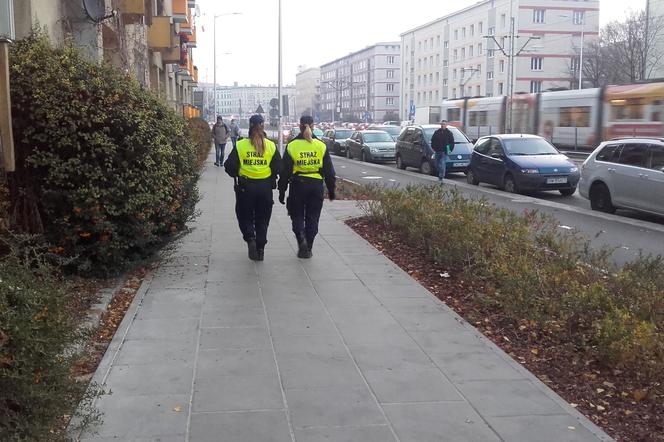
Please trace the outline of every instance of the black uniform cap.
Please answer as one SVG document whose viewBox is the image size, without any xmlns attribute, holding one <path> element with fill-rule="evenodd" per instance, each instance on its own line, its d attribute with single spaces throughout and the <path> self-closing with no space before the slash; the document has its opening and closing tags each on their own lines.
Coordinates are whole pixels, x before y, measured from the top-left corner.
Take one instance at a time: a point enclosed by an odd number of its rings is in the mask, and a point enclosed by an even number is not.
<svg viewBox="0 0 664 442">
<path fill-rule="evenodd" d="M 264 123 L 264 119 L 261 115 L 257 114 L 251 116 L 249 122 L 251 126 L 258 125 Z"/>
<path fill-rule="evenodd" d="M 300 120 L 300 124 L 303 125 L 310 125 L 314 123 L 313 117 L 309 116 L 301 116 Z"/>
</svg>

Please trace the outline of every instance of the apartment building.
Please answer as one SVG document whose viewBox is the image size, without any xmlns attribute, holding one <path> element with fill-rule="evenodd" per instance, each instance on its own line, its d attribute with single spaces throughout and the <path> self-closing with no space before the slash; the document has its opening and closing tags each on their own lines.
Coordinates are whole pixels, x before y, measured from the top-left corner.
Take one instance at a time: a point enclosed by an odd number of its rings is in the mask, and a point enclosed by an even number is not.
<svg viewBox="0 0 664 442">
<path fill-rule="evenodd" d="M 554 88 L 570 88 L 576 85 L 582 39 L 586 45 L 599 36 L 599 0 L 485 0 L 401 34 L 401 85 L 400 116 L 411 119 L 416 107 L 441 104 L 442 100 L 472 96 L 510 95 L 509 75 L 512 27 L 514 31 L 514 93 L 543 91 Z"/>
<path fill-rule="evenodd" d="M 393 118 L 399 111 L 401 56 L 400 42 L 383 42 L 363 49 L 320 66 L 320 119 L 328 121 L 350 120 L 363 121 L 383 121 L 386 117 Z"/>
<path fill-rule="evenodd" d="M 239 86 L 237 83 L 232 86 L 217 86 L 216 92 L 217 110 L 217 114 L 225 117 L 236 116 L 243 119 L 247 118 L 258 110 L 259 106 L 263 109 L 264 113 L 269 113 L 271 100 L 278 97 L 278 87 L 274 85 L 268 86 L 258 86 L 254 85 L 246 86 Z M 282 96 L 288 96 L 288 114 L 292 117 L 296 98 L 296 93 L 295 86 L 282 86 Z"/>
<path fill-rule="evenodd" d="M 186 117 L 197 116 L 198 112 L 193 106 L 193 90 L 198 80 L 198 73 L 192 58 L 192 48 L 196 46 L 196 32 L 194 10 L 197 0 L 13 0 L 14 26 L 17 39 L 26 37 L 37 24 L 45 29 L 54 45 L 65 44 L 66 39 L 70 39 L 90 58 L 99 62 L 104 61 L 133 76 L 138 81 L 158 94 L 178 112 Z"/>
<path fill-rule="evenodd" d="M 320 72 L 320 68 L 314 67 L 315 68 L 302 69 L 296 74 L 295 95 L 296 93 L 295 108 L 292 113 L 296 116 L 307 115 L 315 117 L 319 117 Z"/>
</svg>

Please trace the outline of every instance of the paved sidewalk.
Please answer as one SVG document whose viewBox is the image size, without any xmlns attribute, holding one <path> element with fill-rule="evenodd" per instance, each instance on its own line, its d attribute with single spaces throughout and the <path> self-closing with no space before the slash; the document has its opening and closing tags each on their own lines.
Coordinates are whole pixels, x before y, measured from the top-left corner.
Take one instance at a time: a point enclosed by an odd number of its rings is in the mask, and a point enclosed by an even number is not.
<svg viewBox="0 0 664 442">
<path fill-rule="evenodd" d="M 284 208 L 276 202 L 264 262 L 250 262 L 234 218 L 232 182 L 221 169 L 208 165 L 200 184 L 204 197 L 199 206 L 202 214 L 172 256 L 144 283 L 94 377 L 114 393 L 99 399 L 96 405 L 106 414 L 97 434 L 85 433 L 83 440 L 118 441 L 362 441 L 581 441 L 610 440 L 607 436 L 342 223 L 336 219 L 348 215 L 348 202 L 326 202 L 312 260 L 300 260 L 295 257 L 295 243 Z"/>
</svg>

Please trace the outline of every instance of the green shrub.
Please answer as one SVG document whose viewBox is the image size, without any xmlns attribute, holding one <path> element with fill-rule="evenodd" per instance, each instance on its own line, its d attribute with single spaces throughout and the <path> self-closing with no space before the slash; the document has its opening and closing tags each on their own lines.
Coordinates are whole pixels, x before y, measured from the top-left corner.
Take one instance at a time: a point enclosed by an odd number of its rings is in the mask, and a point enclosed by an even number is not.
<svg viewBox="0 0 664 442">
<path fill-rule="evenodd" d="M 10 53 L 13 123 L 16 145 L 17 171 L 12 178 L 13 212 L 18 226 L 34 230 L 34 215 L 39 216 L 47 239 L 54 245 L 54 251 L 73 259 L 73 266 L 77 271 L 116 272 L 128 260 L 144 257 L 163 244 L 172 232 L 182 229 L 193 214 L 197 197 L 196 145 L 189 139 L 187 123 L 156 96 L 143 88 L 135 81 L 110 67 L 92 64 L 75 48 L 54 49 L 44 35 L 37 33 L 12 45 Z"/>
<path fill-rule="evenodd" d="M 193 118 L 187 121 L 191 138 L 196 147 L 197 155 L 197 163 L 199 170 L 203 167 L 212 146 L 211 131 L 207 121 L 201 118 Z"/>
<path fill-rule="evenodd" d="M 596 353 L 599 360 L 608 366 L 629 368 L 655 381 L 664 383 L 664 260 L 660 257 L 641 257 L 619 269 L 614 269 L 609 260 L 611 249 L 592 250 L 588 241 L 577 232 L 562 232 L 556 219 L 533 212 L 518 214 L 487 204 L 484 200 L 462 198 L 457 192 L 445 190 L 439 186 L 429 187 L 417 186 L 403 189 L 370 188 L 366 190 L 371 200 L 363 202 L 365 212 L 373 221 L 387 226 L 401 233 L 406 241 L 415 247 L 424 248 L 432 260 L 447 268 L 465 272 L 465 277 L 481 282 L 487 293 L 477 294 L 477 301 L 499 309 L 516 322 L 524 320 L 539 322 L 543 327 L 555 328 L 561 342 L 569 343 L 588 352 Z"/>
<path fill-rule="evenodd" d="M 83 337 L 67 308 L 67 303 L 71 300 L 67 284 L 55 276 L 52 268 L 30 251 L 20 256 L 15 248 L 0 259 L 0 440 L 51 440 L 63 424 L 63 416 L 72 413 L 81 398 L 85 398 L 87 383 L 79 383 L 72 379 L 71 370 L 76 355 L 71 354 L 71 347 Z"/>
</svg>

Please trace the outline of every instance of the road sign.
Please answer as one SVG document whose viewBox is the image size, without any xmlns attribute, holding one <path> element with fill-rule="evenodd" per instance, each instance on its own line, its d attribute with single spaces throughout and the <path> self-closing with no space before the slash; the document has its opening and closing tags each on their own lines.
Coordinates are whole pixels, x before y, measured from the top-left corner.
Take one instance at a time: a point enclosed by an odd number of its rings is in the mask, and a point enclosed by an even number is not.
<svg viewBox="0 0 664 442">
<path fill-rule="evenodd" d="M 279 103 L 278 99 L 276 98 L 272 98 L 270 101 L 270 107 L 274 107 L 272 108 L 278 107 Z"/>
<path fill-rule="evenodd" d="M 262 105 L 259 104 L 255 112 L 256 114 L 260 114 L 265 113 L 264 108 L 263 110 Z"/>
<path fill-rule="evenodd" d="M 270 117 L 275 118 L 277 118 L 279 114 L 278 113 L 278 109 L 274 108 L 271 108 L 269 112 Z"/>
</svg>

